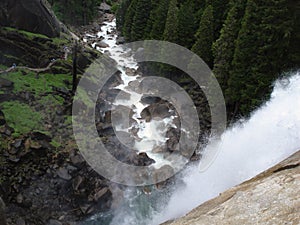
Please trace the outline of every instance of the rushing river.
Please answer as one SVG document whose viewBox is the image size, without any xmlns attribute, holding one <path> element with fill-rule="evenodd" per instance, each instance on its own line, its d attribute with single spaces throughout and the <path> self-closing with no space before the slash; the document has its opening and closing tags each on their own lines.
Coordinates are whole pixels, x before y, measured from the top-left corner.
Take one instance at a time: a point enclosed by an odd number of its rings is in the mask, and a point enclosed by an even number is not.
<svg viewBox="0 0 300 225">
<path fill-rule="evenodd" d="M 220 152 L 213 164 L 206 171 L 199 171 L 199 165 L 192 165 L 177 175 L 175 184 L 171 187 L 162 191 L 154 191 L 149 196 L 137 188 L 129 188 L 124 192 L 125 197 L 123 202 L 117 210 L 93 216 L 83 224 L 142 225 L 156 225 L 173 218 L 183 215 L 198 205 L 216 196 L 223 191 L 252 177 L 274 165 L 300 149 L 300 75 L 298 71 L 285 78 L 277 81 L 270 100 L 253 113 L 249 120 L 236 123 L 224 133 L 218 146 Z M 121 45 L 116 44 L 117 35 L 113 32 L 116 26 L 115 21 L 106 22 L 98 34 L 86 34 L 86 40 L 91 36 L 103 37 L 103 42 L 107 43 L 109 47 L 97 49 L 103 53 L 108 54 L 117 62 L 124 84 L 117 87 L 130 93 L 132 97 L 126 102 L 118 102 L 115 104 L 132 105 L 136 106 L 135 114 L 138 115 L 147 106 L 140 103 L 141 96 L 126 87 L 129 83 L 140 78 L 138 74 L 134 76 L 126 76 L 126 68 L 137 69 L 138 65 L 129 53 L 131 49 L 123 49 Z M 161 125 L 153 124 L 149 125 L 142 121 L 138 121 L 140 130 L 139 135 L 143 139 L 135 144 L 137 149 L 148 149 L 147 154 L 157 162 L 157 167 L 169 163 L 158 155 L 150 154 L 153 146 L 165 142 L 164 132 L 155 136 L 156 130 Z M 164 122 L 164 126 L 172 126 L 172 121 Z M 207 146 L 208 150 L 213 146 Z"/>
</svg>

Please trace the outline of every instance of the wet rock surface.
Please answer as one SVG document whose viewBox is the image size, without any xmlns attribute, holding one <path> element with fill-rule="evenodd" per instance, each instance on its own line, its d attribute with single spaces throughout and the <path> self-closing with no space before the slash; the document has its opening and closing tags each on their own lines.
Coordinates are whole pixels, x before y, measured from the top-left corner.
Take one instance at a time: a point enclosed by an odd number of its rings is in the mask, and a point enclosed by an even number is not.
<svg viewBox="0 0 300 225">
<path fill-rule="evenodd" d="M 204 203 L 183 217 L 174 221 L 164 223 L 164 225 L 185 225 L 208 224 L 287 224 L 298 224 L 300 220 L 300 213 L 299 209 L 300 199 L 300 151 L 299 151 L 277 165 L 253 178 L 245 182 L 222 193 L 217 197 Z"/>
</svg>

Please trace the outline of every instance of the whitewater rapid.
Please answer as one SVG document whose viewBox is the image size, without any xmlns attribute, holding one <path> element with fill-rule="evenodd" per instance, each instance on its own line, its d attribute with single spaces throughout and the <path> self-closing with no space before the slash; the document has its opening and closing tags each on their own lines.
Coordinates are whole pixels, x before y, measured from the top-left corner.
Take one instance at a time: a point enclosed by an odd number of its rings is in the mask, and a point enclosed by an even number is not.
<svg viewBox="0 0 300 225">
<path fill-rule="evenodd" d="M 287 78 L 276 81 L 274 89 L 270 100 L 253 113 L 248 121 L 240 121 L 226 131 L 222 136 L 221 141 L 218 146 L 219 152 L 218 156 L 208 169 L 200 172 L 199 165 L 190 167 L 183 172 L 178 179 L 183 179 L 184 185 L 175 189 L 169 201 L 162 212 L 157 213 L 149 224 L 159 224 L 167 220 L 182 216 L 200 204 L 216 196 L 227 189 L 243 182 L 249 179 L 275 165 L 300 149 L 300 73 L 298 72 Z M 211 147 L 207 145 L 207 150 Z"/>
<path fill-rule="evenodd" d="M 134 113 L 132 118 L 135 122 L 134 124 L 128 127 L 118 124 L 116 125 L 115 130 L 130 133 L 133 128 L 138 130 L 137 134 L 138 138 L 132 136 L 135 140 L 134 148 L 140 153 L 144 152 L 156 162 L 151 165 L 156 169 L 158 169 L 165 165 L 170 165 L 172 162 L 164 157 L 162 153 L 155 153 L 151 151 L 156 147 L 165 144 L 167 140 L 166 135 L 167 129 L 174 126 L 173 121 L 174 117 L 170 117 L 160 121 L 151 120 L 150 122 L 146 122 L 146 120 L 141 118 L 141 112 L 149 105 L 141 102 L 144 93 L 139 93 L 132 89 L 135 89 L 130 86 L 130 82 L 136 81 L 137 82 L 141 82 L 142 75 L 137 72 L 138 66 L 131 49 L 117 43 L 116 19 L 104 22 L 101 27 L 101 31 L 93 34 L 87 33 L 83 39 L 84 42 L 88 42 L 89 39 L 93 40 L 92 47 L 105 54 L 116 61 L 118 70 L 123 83 L 115 87 L 115 88 L 127 93 L 130 97 L 125 99 L 117 98 L 113 103 L 114 106 L 125 106 L 132 109 Z M 122 140 L 120 136 L 118 140 Z"/>
<path fill-rule="evenodd" d="M 211 165 L 205 170 L 200 169 L 201 165 L 189 166 L 176 177 L 178 183 L 165 193 L 151 199 L 151 195 L 147 197 L 138 189 L 128 188 L 125 192 L 124 206 L 114 212 L 110 224 L 115 225 L 157 225 L 168 220 L 180 217 L 202 203 L 216 196 L 227 189 L 253 177 L 263 171 L 273 166 L 295 152 L 300 149 L 300 75 L 298 71 L 275 82 L 271 99 L 254 112 L 248 120 L 238 122 L 226 130 L 217 144 L 207 146 L 204 152 L 218 148 L 219 153 Z M 145 105 L 138 104 L 142 96 L 127 89 L 129 83 L 139 78 L 139 76 L 126 76 L 126 67 L 137 69 L 137 65 L 131 55 L 129 49 L 124 49 L 116 43 L 117 35 L 113 33 L 115 26 L 115 20 L 106 23 L 101 27 L 102 31 L 93 36 L 104 37 L 104 41 L 109 44 L 109 48 L 96 48 L 101 52 L 109 55 L 118 62 L 118 69 L 122 72 L 121 77 L 125 83 L 117 88 L 130 92 L 132 96 L 129 101 L 117 102 L 117 104 L 129 106 L 135 104 L 137 109 L 135 113 L 136 120 Z M 145 140 L 136 144 L 137 149 L 142 149 L 152 138 L 157 141 L 163 142 L 163 135 L 155 135 L 155 130 L 160 124 L 141 124 L 139 135 Z M 156 159 L 161 165 L 167 162 Z M 154 145 L 150 144 L 147 148 L 151 149 Z M 158 157 L 151 154 L 152 158 Z M 159 204 L 158 208 L 152 207 Z"/>
</svg>

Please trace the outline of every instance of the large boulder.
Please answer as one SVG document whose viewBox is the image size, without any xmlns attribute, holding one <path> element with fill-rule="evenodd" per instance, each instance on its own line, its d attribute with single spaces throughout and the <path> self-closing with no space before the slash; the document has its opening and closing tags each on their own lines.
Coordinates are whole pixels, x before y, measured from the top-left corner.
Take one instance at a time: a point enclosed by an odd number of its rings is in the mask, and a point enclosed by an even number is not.
<svg viewBox="0 0 300 225">
<path fill-rule="evenodd" d="M 164 223 L 164 225 L 186 225 L 209 224 L 229 224 L 233 225 L 248 224 L 299 224 L 300 218 L 300 211 L 299 207 L 300 203 L 300 150 L 286 160 L 250 180 L 243 183 L 224 192 L 217 197 L 204 203 L 185 216 L 177 220 Z"/>
<path fill-rule="evenodd" d="M 50 9 L 49 5 L 46 0 L 0 0 L 0 26 L 13 27 L 18 29 L 25 30 L 30 32 L 43 34 L 49 37 L 58 37 L 60 34 L 60 24 L 53 13 Z"/>
<path fill-rule="evenodd" d="M 100 11 L 106 13 L 110 13 L 111 11 L 111 6 L 104 2 L 100 4 L 99 9 Z"/>
</svg>

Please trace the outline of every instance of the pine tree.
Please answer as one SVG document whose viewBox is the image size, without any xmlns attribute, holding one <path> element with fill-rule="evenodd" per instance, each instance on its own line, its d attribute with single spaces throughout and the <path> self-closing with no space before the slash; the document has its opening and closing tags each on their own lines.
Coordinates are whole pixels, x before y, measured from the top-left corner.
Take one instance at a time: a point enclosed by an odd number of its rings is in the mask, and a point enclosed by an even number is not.
<svg viewBox="0 0 300 225">
<path fill-rule="evenodd" d="M 170 0 L 165 27 L 163 34 L 163 40 L 166 41 L 176 43 L 178 42 L 178 13 L 177 0 Z M 160 64 L 160 69 L 159 73 L 161 76 L 168 77 L 170 80 L 174 74 L 176 70 L 175 68 L 169 65 L 164 64 Z M 168 58 L 172 57 L 176 57 L 175 54 L 170 54 L 169 49 L 166 49 L 164 45 L 161 48 L 161 57 L 168 57 Z"/>
<path fill-rule="evenodd" d="M 116 13 L 116 17 L 117 29 L 120 31 L 122 31 L 125 21 L 126 12 L 127 12 L 129 5 L 130 7 L 131 0 L 124 0 L 120 2 L 120 4 Z"/>
<path fill-rule="evenodd" d="M 132 23 L 131 29 L 131 33 L 130 40 L 133 41 L 143 40 L 145 30 L 148 20 L 151 8 L 151 2 L 148 0 L 138 0 L 136 4 L 135 13 Z"/>
<path fill-rule="evenodd" d="M 191 0 L 191 3 L 194 9 L 194 12 L 196 12 L 200 10 L 200 9 L 204 9 L 206 5 L 206 0 Z"/>
<path fill-rule="evenodd" d="M 63 22 L 74 25 L 85 25 L 92 21 L 95 16 L 97 12 L 97 8 L 98 0 L 72 0 L 66 1 L 56 0 L 52 0 L 51 3 L 52 7 L 58 18 L 62 20 Z M 69 10 L 64 10 L 67 9 Z"/>
<path fill-rule="evenodd" d="M 210 4 L 212 5 L 213 9 L 214 27 L 214 42 L 220 35 L 220 31 L 224 22 L 225 21 L 228 10 L 228 6 L 229 0 L 208 0 L 208 2 L 212 2 Z"/>
<path fill-rule="evenodd" d="M 178 40 L 178 13 L 177 0 L 170 0 L 170 2 L 167 17 L 164 31 L 163 36 L 163 40 L 176 43 Z"/>
<path fill-rule="evenodd" d="M 128 9 L 125 16 L 124 25 L 122 31 L 122 33 L 127 41 L 131 41 L 132 40 L 131 36 L 132 24 L 135 16 L 136 8 L 136 7 L 138 0 L 132 0 Z"/>
<path fill-rule="evenodd" d="M 286 50 L 289 44 L 289 37 L 285 35 L 290 29 L 292 20 L 288 17 L 287 0 L 272 0 L 266 1 L 252 0 L 248 0 L 244 17 L 242 22 L 242 26 L 238 36 L 234 57 L 226 94 L 229 101 L 229 110 L 235 113 L 247 116 L 249 112 L 253 110 L 268 98 L 272 90 L 272 83 L 279 75 L 286 56 Z"/>
<path fill-rule="evenodd" d="M 227 89 L 227 84 L 229 77 L 229 73 L 232 67 L 232 63 L 235 47 L 236 40 L 241 26 L 241 21 L 244 14 L 245 7 L 246 3 L 246 0 L 232 0 L 230 9 L 220 35 L 219 39 L 213 44 L 214 66 L 213 70 L 214 74 L 218 80 L 220 85 L 223 90 Z"/>
<path fill-rule="evenodd" d="M 151 39 L 151 31 L 156 17 L 157 17 L 156 13 L 155 13 L 160 4 L 159 0 L 151 0 L 151 8 L 149 17 L 144 31 L 144 38 L 145 40 L 150 39 Z"/>
<path fill-rule="evenodd" d="M 195 39 L 195 26 L 194 21 L 195 21 L 193 9 L 193 5 L 191 1 L 186 1 L 186 2 L 182 4 L 179 10 L 178 15 L 178 44 L 187 48 L 190 49 L 194 43 Z"/>
<path fill-rule="evenodd" d="M 204 11 L 202 16 L 201 19 L 199 27 L 196 34 L 196 41 L 192 48 L 192 51 L 198 55 L 200 57 L 207 63 L 210 68 L 212 68 L 213 62 L 212 48 L 213 38 L 214 27 L 213 26 L 213 7 L 209 4 Z"/>
<path fill-rule="evenodd" d="M 166 22 L 167 14 L 168 14 L 169 4 L 170 0 L 160 0 L 159 4 L 153 11 L 153 22 L 150 33 L 149 38 L 155 40 L 162 40 Z"/>
<path fill-rule="evenodd" d="M 299 49 L 300 37 L 300 1 L 294 0 L 290 0 L 288 4 L 289 13 L 288 13 L 293 19 L 293 24 L 290 31 L 286 33 L 286 36 L 290 36 L 290 42 L 289 47 L 287 51 L 289 55 L 290 56 L 286 58 L 287 60 L 285 67 L 287 69 L 299 69 L 300 67 L 300 53 Z"/>
</svg>

